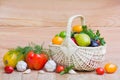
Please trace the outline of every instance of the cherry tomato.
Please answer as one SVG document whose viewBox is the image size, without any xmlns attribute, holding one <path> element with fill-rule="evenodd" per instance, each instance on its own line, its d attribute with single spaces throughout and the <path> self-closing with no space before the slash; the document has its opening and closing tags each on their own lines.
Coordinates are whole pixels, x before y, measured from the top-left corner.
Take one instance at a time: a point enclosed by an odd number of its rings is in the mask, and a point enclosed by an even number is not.
<svg viewBox="0 0 120 80">
<path fill-rule="evenodd" d="M 78 33 L 82 31 L 82 29 L 83 31 L 82 26 L 78 25 L 74 25 L 72 28 L 73 33 L 74 32 L 78 32 Z"/>
<path fill-rule="evenodd" d="M 6 66 L 4 69 L 7 74 L 8 72 L 8 74 L 13 72 L 14 70 L 14 68 L 10 66 Z"/>
<path fill-rule="evenodd" d="M 107 73 L 114 73 L 117 69 L 117 65 L 111 63 L 107 63 L 104 68 Z"/>
<path fill-rule="evenodd" d="M 48 56 L 47 55 L 43 53 L 37 54 L 32 51 L 30 51 L 26 56 L 26 61 L 28 65 L 28 66 L 30 69 L 39 70 L 43 68 L 45 64 L 48 60 Z"/>
<path fill-rule="evenodd" d="M 100 67 L 96 69 L 96 73 L 99 75 L 103 75 L 104 73 L 104 69 Z"/>
<path fill-rule="evenodd" d="M 61 45 L 64 39 L 62 37 L 56 36 L 52 39 L 52 43 L 54 44 Z"/>
<path fill-rule="evenodd" d="M 59 73 L 63 71 L 64 71 L 64 66 L 58 65 L 56 69 L 56 72 Z"/>
</svg>

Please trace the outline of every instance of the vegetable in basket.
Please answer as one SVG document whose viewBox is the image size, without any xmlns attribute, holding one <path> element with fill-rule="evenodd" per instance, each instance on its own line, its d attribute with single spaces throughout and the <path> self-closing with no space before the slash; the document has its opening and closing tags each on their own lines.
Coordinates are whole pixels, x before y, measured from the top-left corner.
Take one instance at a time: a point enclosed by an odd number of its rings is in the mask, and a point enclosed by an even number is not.
<svg viewBox="0 0 120 80">
<path fill-rule="evenodd" d="M 80 15 L 77 15 L 70 17 L 67 24 L 66 35 L 66 36 L 63 40 L 63 42 L 59 45 L 51 44 L 49 45 L 51 53 L 51 56 L 53 60 L 55 60 L 56 63 L 61 64 L 64 66 L 68 66 L 72 64 L 74 64 L 74 69 L 77 70 L 82 71 L 80 70 L 90 71 L 95 70 L 98 66 L 99 68 L 100 63 L 104 60 L 104 56 L 106 52 L 106 47 L 105 43 L 106 45 L 104 38 L 101 37 L 99 30 L 98 29 L 95 33 L 93 30 L 87 28 L 87 26 L 86 26 L 84 17 Z M 73 29 L 71 29 L 75 26 L 72 27 L 72 23 L 74 19 L 75 19 L 78 18 L 81 20 L 81 29 L 82 27 L 81 31 L 73 31 Z M 59 35 L 58 35 L 59 37 L 61 36 Z M 82 38 L 81 36 L 82 34 Z"/>
</svg>

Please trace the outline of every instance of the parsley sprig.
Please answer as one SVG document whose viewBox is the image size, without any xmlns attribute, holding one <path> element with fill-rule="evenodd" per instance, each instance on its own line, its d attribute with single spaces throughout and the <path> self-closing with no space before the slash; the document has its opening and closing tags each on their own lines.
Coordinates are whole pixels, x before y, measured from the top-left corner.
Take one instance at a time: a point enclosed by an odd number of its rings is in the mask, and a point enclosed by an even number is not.
<svg viewBox="0 0 120 80">
<path fill-rule="evenodd" d="M 63 70 L 65 71 L 60 72 L 60 75 L 65 75 L 63 74 L 69 73 L 70 70 L 74 68 L 74 65 L 71 65 L 67 67 Z"/>
</svg>

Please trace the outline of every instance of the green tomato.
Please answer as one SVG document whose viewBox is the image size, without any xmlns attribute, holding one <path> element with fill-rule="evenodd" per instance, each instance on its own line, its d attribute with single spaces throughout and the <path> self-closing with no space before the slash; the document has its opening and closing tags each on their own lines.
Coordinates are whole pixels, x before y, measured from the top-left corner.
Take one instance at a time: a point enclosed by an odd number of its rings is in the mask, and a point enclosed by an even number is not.
<svg viewBox="0 0 120 80">
<path fill-rule="evenodd" d="M 65 38 L 66 36 L 66 31 L 61 31 L 59 35 L 60 37 Z"/>
</svg>

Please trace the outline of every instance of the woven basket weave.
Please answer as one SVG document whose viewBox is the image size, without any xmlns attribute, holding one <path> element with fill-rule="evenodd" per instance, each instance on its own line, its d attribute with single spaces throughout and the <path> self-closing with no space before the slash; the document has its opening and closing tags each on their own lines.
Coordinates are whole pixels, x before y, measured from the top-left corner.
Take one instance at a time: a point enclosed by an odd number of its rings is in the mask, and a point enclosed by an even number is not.
<svg viewBox="0 0 120 80">
<path fill-rule="evenodd" d="M 49 46 L 51 52 L 51 56 L 53 60 L 57 62 L 59 64 L 66 66 L 74 65 L 74 69 L 76 70 L 83 71 L 83 70 L 87 71 L 91 71 L 97 68 L 101 63 L 102 62 L 103 62 L 106 51 L 106 46 L 92 47 L 82 47 L 78 46 L 72 41 L 71 36 L 71 29 L 72 23 L 75 18 L 80 18 L 82 26 L 83 25 L 85 25 L 85 21 L 83 16 L 79 15 L 74 15 L 76 16 L 72 16 L 68 21 L 66 33 L 66 37 L 63 43 L 61 44 L 63 45 L 56 45 L 51 43 Z"/>
</svg>

